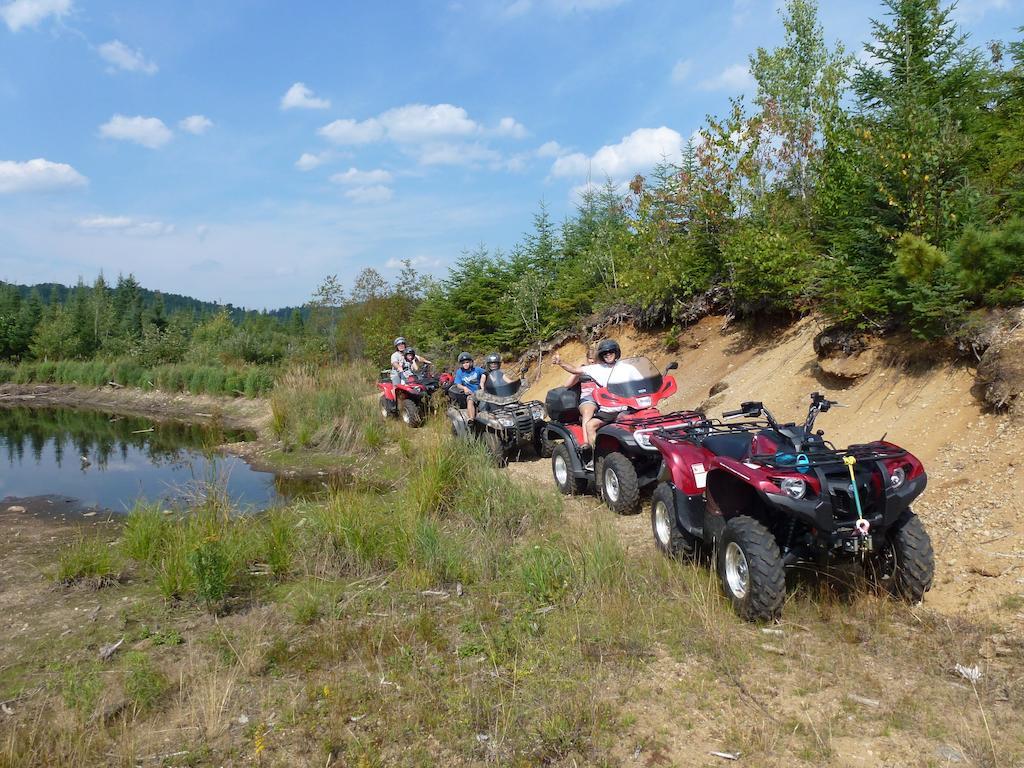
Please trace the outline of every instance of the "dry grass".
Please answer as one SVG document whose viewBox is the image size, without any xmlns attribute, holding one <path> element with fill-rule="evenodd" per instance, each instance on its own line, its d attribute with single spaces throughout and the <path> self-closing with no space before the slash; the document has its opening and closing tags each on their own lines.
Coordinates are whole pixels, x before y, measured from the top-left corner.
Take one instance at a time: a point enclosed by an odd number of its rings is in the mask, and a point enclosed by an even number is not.
<svg viewBox="0 0 1024 768">
<path fill-rule="evenodd" d="M 1019 674 L 1024 644 L 1012 637 L 1000 641 L 1009 652 L 985 659 L 979 651 L 1000 628 L 940 615 L 863 593 L 845 597 L 806 588 L 789 599 L 783 624 L 763 628 L 738 621 L 705 565 L 673 563 L 650 552 L 626 552 L 612 529 L 593 520 L 574 526 L 553 494 L 516 485 L 479 451 L 453 445 L 429 428 L 416 436 L 398 491 L 341 490 L 322 502 L 305 502 L 262 519 L 238 519 L 222 514 L 172 521 L 139 518 L 126 529 L 124 549 L 163 612 L 156 622 L 184 642 L 155 644 L 152 633 L 131 635 L 126 651 L 145 653 L 178 693 L 154 696 L 147 707 L 116 711 L 126 680 L 120 664 L 88 665 L 96 646 L 64 646 L 20 678 L 26 697 L 15 702 L 0 744 L 0 766 L 87 765 L 482 765 L 663 765 L 711 762 L 710 751 L 740 752 L 746 765 L 838 765 L 870 750 L 890 765 L 940 765 L 940 750 L 954 750 L 970 765 L 1012 765 L 1024 759 L 1024 687 Z M 236 577 L 222 611 L 208 615 L 192 592 L 161 603 L 161 564 L 211 536 L 224 543 Z M 102 681 L 93 706 L 66 695 L 68 673 L 75 682 Z M 974 686 L 952 671 L 956 663 L 981 665 L 981 677 Z M 97 593 L 110 606 L 121 605 L 118 587 Z M 90 708 L 114 714 L 96 719 L 81 714 Z"/>
</svg>

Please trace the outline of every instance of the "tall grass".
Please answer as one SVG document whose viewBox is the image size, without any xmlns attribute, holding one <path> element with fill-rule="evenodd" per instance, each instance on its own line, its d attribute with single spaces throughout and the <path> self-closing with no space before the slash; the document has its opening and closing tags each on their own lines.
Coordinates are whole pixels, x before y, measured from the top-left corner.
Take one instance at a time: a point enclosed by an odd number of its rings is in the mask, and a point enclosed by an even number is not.
<svg viewBox="0 0 1024 768">
<path fill-rule="evenodd" d="M 267 395 L 274 386 L 274 369 L 261 366 L 249 366 L 237 368 L 179 363 L 145 367 L 128 358 L 109 361 L 96 360 L 84 361 L 67 360 L 22 362 L 16 366 L 0 365 L 0 383 L 9 382 L 20 384 L 43 383 L 97 387 L 112 381 L 123 386 L 196 394 L 260 397 Z"/>
<path fill-rule="evenodd" d="M 278 382 L 271 397 L 272 429 L 276 437 L 284 443 L 286 450 L 305 449 L 351 454 L 379 450 L 387 441 L 387 431 L 374 403 L 367 395 L 373 388 L 373 370 L 365 365 L 348 364 L 341 367 L 300 366 L 287 371 Z"/>
</svg>

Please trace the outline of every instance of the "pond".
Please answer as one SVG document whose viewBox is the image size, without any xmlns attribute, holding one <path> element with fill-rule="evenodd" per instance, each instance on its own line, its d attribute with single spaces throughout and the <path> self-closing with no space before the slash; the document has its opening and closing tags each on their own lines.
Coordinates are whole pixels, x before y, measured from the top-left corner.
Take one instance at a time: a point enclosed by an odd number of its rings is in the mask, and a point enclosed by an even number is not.
<svg viewBox="0 0 1024 768">
<path fill-rule="evenodd" d="M 183 509 L 200 502 L 210 488 L 221 488 L 239 511 L 265 509 L 282 498 L 273 473 L 256 471 L 239 457 L 213 453 L 215 445 L 254 438 L 251 434 L 177 422 L 159 422 L 145 418 L 66 408 L 14 408 L 0 408 L 0 496 L 4 508 L 19 499 L 34 499 L 36 509 L 52 506 L 54 515 L 89 514 L 91 510 L 107 510 L 119 515 L 127 512 L 141 499 L 168 508 Z"/>
</svg>

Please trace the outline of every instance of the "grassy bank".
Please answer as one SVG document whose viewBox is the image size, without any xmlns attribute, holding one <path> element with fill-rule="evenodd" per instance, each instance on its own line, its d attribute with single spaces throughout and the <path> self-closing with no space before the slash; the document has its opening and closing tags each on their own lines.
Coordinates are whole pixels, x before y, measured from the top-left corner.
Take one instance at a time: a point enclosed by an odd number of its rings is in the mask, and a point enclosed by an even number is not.
<svg viewBox="0 0 1024 768">
<path fill-rule="evenodd" d="M 25 362 L 15 365 L 0 362 L 0 383 L 73 385 L 97 387 L 113 382 L 120 385 L 148 390 L 158 389 L 169 392 L 252 397 L 266 396 L 274 386 L 275 369 L 262 366 L 248 366 L 240 367 L 195 365 L 182 363 L 145 367 L 132 360 L 122 359 L 111 361 L 92 360 L 88 361 L 63 360 L 55 362 L 43 361 Z"/>
<path fill-rule="evenodd" d="M 473 451 L 427 429 L 407 459 L 392 451 L 383 461 L 400 464 L 400 479 L 390 491 L 349 489 L 254 518 L 237 518 L 217 495 L 186 519 L 138 508 L 114 537 L 75 539 L 46 573 L 62 601 L 102 606 L 102 621 L 73 623 L 66 635 L 31 644 L 20 634 L 0 670 L 0 699 L 13 700 L 0 741 L 0 765 L 565 765 L 669 765 L 685 754 L 704 765 L 710 751 L 740 752 L 749 765 L 813 765 L 832 763 L 867 744 L 890 765 L 940 765 L 937 748 L 946 746 L 972 765 L 1012 764 L 1024 755 L 1020 642 L 1006 639 L 1010 655 L 981 661 L 981 678 L 973 684 L 953 672 L 956 663 L 973 664 L 996 629 L 863 595 L 845 601 L 806 586 L 786 607 L 786 623 L 767 634 L 734 618 L 708 570 L 626 550 L 599 517 L 583 520 L 563 509 L 559 496 L 517 484 Z M 97 660 L 98 650 L 125 638 L 109 661 Z"/>
</svg>

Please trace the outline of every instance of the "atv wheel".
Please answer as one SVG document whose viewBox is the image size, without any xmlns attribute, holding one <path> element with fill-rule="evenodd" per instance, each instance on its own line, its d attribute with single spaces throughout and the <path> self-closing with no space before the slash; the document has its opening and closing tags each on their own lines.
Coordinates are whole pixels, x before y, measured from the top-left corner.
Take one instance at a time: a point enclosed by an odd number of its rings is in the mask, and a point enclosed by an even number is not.
<svg viewBox="0 0 1024 768">
<path fill-rule="evenodd" d="M 501 436 L 496 432 L 492 430 L 486 430 L 483 435 L 483 441 L 488 452 L 498 467 L 503 466 L 508 463 L 508 454 Z"/>
<path fill-rule="evenodd" d="M 557 442 L 547 439 L 543 430 L 539 429 L 535 433 L 533 443 L 534 451 L 539 458 L 548 458 L 552 457 Z"/>
<path fill-rule="evenodd" d="M 723 590 L 740 616 L 749 621 L 766 621 L 776 618 L 781 612 L 785 597 L 785 579 L 784 568 L 777 543 L 771 533 L 759 522 L 748 516 L 738 516 L 728 521 L 718 547 L 718 570 Z"/>
<path fill-rule="evenodd" d="M 639 486 L 636 472 L 631 462 L 622 453 L 611 453 L 599 461 L 596 475 L 601 495 L 608 507 L 619 514 L 636 514 L 639 510 Z"/>
<path fill-rule="evenodd" d="M 657 548 L 670 557 L 684 559 L 692 558 L 696 554 L 698 541 L 691 534 L 679 525 L 675 505 L 674 491 L 668 483 L 660 483 L 653 494 L 651 515 L 652 529 Z"/>
<path fill-rule="evenodd" d="M 421 426 L 422 422 L 422 417 L 418 405 L 412 400 L 408 399 L 404 399 L 401 404 L 401 417 L 404 423 L 413 428 Z"/>
<path fill-rule="evenodd" d="M 382 394 L 379 399 L 379 404 L 381 416 L 386 420 L 390 419 L 396 415 L 396 411 L 392 408 L 391 401 Z"/>
<path fill-rule="evenodd" d="M 586 489 L 586 480 L 573 477 L 569 449 L 565 443 L 557 443 L 554 448 L 552 454 L 552 471 L 556 485 L 561 493 L 565 495 L 578 495 L 584 493 Z"/>
<path fill-rule="evenodd" d="M 932 585 L 934 573 L 934 554 L 930 538 L 920 518 L 912 513 L 894 530 L 890 531 L 886 545 L 876 560 L 879 579 L 893 595 L 914 603 L 919 602 Z"/>
</svg>

